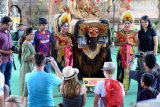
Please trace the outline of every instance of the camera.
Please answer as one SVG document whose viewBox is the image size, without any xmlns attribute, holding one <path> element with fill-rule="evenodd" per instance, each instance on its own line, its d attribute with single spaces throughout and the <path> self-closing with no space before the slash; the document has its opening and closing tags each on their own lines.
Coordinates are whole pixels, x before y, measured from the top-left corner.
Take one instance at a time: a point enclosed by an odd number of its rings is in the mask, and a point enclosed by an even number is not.
<svg viewBox="0 0 160 107">
<path fill-rule="evenodd" d="M 18 48 L 15 47 L 15 46 L 11 46 L 13 47 L 9 49 L 11 50 L 15 53 L 18 53 Z"/>
<path fill-rule="evenodd" d="M 50 57 L 46 57 L 45 59 L 46 63 L 50 63 L 51 61 Z"/>
<path fill-rule="evenodd" d="M 137 58 L 142 58 L 143 57 L 142 54 L 138 53 L 136 53 L 135 56 Z"/>
</svg>

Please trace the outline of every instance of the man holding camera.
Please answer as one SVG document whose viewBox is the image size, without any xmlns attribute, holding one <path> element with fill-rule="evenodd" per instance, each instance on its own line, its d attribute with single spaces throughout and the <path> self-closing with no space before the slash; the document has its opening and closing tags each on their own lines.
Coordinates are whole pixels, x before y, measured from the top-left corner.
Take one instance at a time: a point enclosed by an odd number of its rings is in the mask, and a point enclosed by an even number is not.
<svg viewBox="0 0 160 107">
<path fill-rule="evenodd" d="M 12 68 L 13 61 L 12 56 L 13 52 L 12 48 L 13 46 L 12 41 L 12 37 L 10 32 L 9 29 L 12 21 L 11 21 L 10 17 L 6 16 L 1 19 L 0 34 L 0 53 L 2 56 L 2 63 L 0 67 L 0 71 L 4 74 L 5 78 L 5 85 L 6 83 L 9 87 L 10 89 L 10 83 Z"/>
<path fill-rule="evenodd" d="M 50 58 L 50 61 L 49 63 L 54 67 L 55 71 L 57 75 L 57 76 L 51 73 L 48 73 L 44 72 L 44 68 L 46 64 L 46 61 L 49 60 L 49 58 L 47 59 L 46 59 L 44 54 L 40 52 L 39 52 L 34 55 L 34 61 L 35 67 L 33 71 L 26 74 L 25 78 L 25 82 L 27 86 L 28 94 L 28 107 L 53 107 L 54 105 L 54 100 L 52 92 L 53 92 L 53 86 L 56 85 L 60 85 L 62 81 L 60 78 L 62 78 L 62 74 L 58 67 L 57 63 L 56 62 L 53 58 Z"/>
</svg>

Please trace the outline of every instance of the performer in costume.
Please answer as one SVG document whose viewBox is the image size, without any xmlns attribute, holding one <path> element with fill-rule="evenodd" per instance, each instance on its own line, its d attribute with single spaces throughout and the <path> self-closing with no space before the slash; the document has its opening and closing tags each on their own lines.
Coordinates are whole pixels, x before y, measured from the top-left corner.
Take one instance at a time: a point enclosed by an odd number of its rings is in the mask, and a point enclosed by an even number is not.
<svg viewBox="0 0 160 107">
<path fill-rule="evenodd" d="M 134 19 L 133 15 L 131 11 L 127 11 L 123 13 L 121 17 L 121 21 L 123 24 L 123 29 L 121 31 L 117 31 L 115 43 L 116 46 L 120 46 L 120 47 L 117 54 L 117 80 L 121 82 L 121 84 L 122 82 L 126 93 L 128 92 L 130 83 L 129 80 L 128 70 L 127 69 L 129 66 L 130 59 L 132 54 L 134 54 L 134 51 L 133 46 L 137 46 L 137 32 L 136 32 L 132 30 L 131 29 L 132 25 L 134 21 Z"/>
<path fill-rule="evenodd" d="M 74 67 L 76 67 L 78 68 L 80 72 L 79 75 L 80 79 L 86 77 L 93 78 L 104 77 L 103 74 L 104 73 L 100 70 L 103 65 L 103 63 L 107 61 L 111 61 L 110 46 L 111 43 L 110 38 L 111 33 L 109 28 L 109 24 L 107 20 L 86 20 L 80 20 L 76 23 L 74 31 L 75 42 L 76 42 L 73 47 L 74 59 Z"/>
<path fill-rule="evenodd" d="M 66 12 L 61 15 L 59 15 L 59 18 L 57 20 L 58 24 L 57 22 L 58 26 L 57 25 L 58 29 L 58 33 L 57 31 L 55 35 L 54 35 L 56 40 L 56 44 L 55 49 L 57 49 L 58 54 L 57 55 L 57 61 L 60 68 L 61 69 L 66 66 L 73 66 L 72 48 L 72 44 L 71 35 L 72 34 L 68 33 L 69 29 L 69 24 L 71 20 L 71 17 L 69 13 Z"/>
<path fill-rule="evenodd" d="M 109 22 L 106 20 L 100 20 L 100 14 L 99 9 L 100 5 L 97 3 L 85 0 L 64 0 L 63 5 L 63 9 L 61 4 L 57 5 L 58 6 L 58 10 L 69 10 L 71 15 L 73 17 L 69 27 L 69 31 L 74 35 L 72 41 L 73 45 L 72 50 L 73 48 L 73 66 L 79 69 L 80 73 L 79 72 L 80 79 L 84 77 L 104 77 L 103 72 L 100 70 L 104 63 L 104 62 L 111 61 L 111 57 L 110 48 L 111 40 L 110 38 L 111 34 L 109 26 Z M 56 29 L 58 28 L 55 26 L 59 24 L 55 24 L 58 20 L 60 16 L 59 14 L 56 14 L 54 20 L 54 27 Z M 59 31 L 56 32 L 60 32 L 60 29 Z M 82 19 L 87 19 L 85 20 Z"/>
</svg>

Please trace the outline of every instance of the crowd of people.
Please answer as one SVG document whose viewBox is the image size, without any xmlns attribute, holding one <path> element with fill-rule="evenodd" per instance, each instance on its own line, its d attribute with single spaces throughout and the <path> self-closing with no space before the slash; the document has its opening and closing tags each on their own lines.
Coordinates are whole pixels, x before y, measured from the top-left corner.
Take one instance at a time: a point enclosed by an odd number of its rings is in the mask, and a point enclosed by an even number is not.
<svg viewBox="0 0 160 107">
<path fill-rule="evenodd" d="M 47 26 L 48 22 L 45 18 L 39 18 L 39 29 L 33 34 L 33 28 L 31 27 L 26 28 L 22 35 L 18 36 L 19 40 L 19 45 L 18 58 L 20 62 L 20 70 L 19 83 L 20 99 L 15 96 L 11 96 L 11 87 L 10 83 L 13 63 L 13 58 L 12 56 L 15 51 L 13 47 L 11 33 L 9 29 L 12 21 L 11 21 L 10 17 L 6 16 L 1 19 L 0 34 L 0 78 L 0 107 L 19 107 L 23 106 L 26 107 L 51 107 L 55 106 L 54 102 L 53 93 L 53 86 L 55 85 L 59 87 L 59 91 L 62 97 L 63 102 L 58 105 L 64 107 L 81 107 L 85 105 L 86 101 L 86 94 L 87 90 L 85 86 L 78 80 L 78 75 L 81 71 L 73 66 L 74 61 L 72 51 L 73 41 L 68 32 L 69 28 L 69 21 L 71 17 L 67 16 L 69 19 L 60 21 L 59 23 L 59 34 L 54 34 L 54 35 L 47 30 Z M 102 80 L 97 83 L 94 90 L 94 107 L 124 107 L 124 97 L 128 92 L 130 84 L 130 79 L 135 79 L 138 83 L 137 102 L 150 99 L 156 98 L 160 91 L 160 68 L 156 60 L 157 51 L 158 47 L 158 37 L 156 32 L 153 28 L 150 20 L 148 16 L 144 16 L 140 19 L 140 23 L 141 29 L 137 32 L 132 29 L 132 25 L 134 21 L 133 15 L 129 10 L 121 16 L 121 21 L 123 25 L 123 30 L 117 31 L 116 36 L 115 45 L 120 47 L 117 54 L 117 79 L 114 79 L 114 76 L 116 68 L 114 62 L 104 62 L 103 68 L 101 69 L 106 80 Z M 132 70 L 133 63 L 135 62 L 135 57 L 138 57 L 136 71 Z M 53 58 L 52 48 L 56 49 L 57 57 Z M 136 54 L 133 46 L 138 46 L 138 51 Z M 52 68 L 54 69 L 55 73 L 52 73 Z M 97 31 L 96 27 L 95 29 L 90 29 Z"/>
</svg>

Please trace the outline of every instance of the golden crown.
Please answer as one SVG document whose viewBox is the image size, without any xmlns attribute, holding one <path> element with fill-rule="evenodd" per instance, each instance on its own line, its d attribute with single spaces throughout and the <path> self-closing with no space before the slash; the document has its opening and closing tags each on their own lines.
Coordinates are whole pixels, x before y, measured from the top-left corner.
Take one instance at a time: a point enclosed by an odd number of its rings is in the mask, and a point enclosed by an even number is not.
<svg viewBox="0 0 160 107">
<path fill-rule="evenodd" d="M 70 13 L 65 12 L 60 16 L 59 21 L 59 26 L 61 26 L 65 23 L 70 23 L 71 19 L 71 17 Z"/>
<path fill-rule="evenodd" d="M 133 21 L 134 23 L 134 18 L 133 13 L 129 10 L 124 12 L 123 13 L 121 17 L 121 21 L 123 24 L 124 21 L 128 21 L 132 23 Z"/>
</svg>

